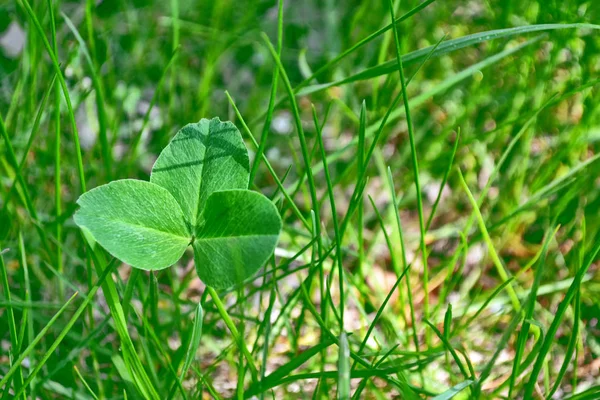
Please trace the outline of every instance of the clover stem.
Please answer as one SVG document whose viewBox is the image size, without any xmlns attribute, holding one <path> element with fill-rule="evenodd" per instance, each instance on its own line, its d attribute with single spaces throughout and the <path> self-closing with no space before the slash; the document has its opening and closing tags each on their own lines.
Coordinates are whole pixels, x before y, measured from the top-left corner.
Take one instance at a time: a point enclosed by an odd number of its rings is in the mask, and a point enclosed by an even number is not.
<svg viewBox="0 0 600 400">
<path fill-rule="evenodd" d="M 229 315 L 224 305 L 221 301 L 218 294 L 214 288 L 207 286 L 207 290 L 212 298 L 217 309 L 224 322 L 230 331 L 240 351 L 242 352 L 246 359 L 254 382 L 258 382 L 258 372 L 252 356 L 247 347 L 243 339 L 240 335 L 233 321 Z"/>
</svg>

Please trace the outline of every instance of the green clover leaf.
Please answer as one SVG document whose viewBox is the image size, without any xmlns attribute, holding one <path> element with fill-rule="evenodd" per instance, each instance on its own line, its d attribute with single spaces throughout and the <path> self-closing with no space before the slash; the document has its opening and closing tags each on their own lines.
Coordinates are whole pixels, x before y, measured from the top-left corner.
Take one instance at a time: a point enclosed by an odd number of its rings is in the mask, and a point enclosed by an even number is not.
<svg viewBox="0 0 600 400">
<path fill-rule="evenodd" d="M 183 210 L 186 221 L 189 225 L 190 233 L 194 232 L 199 217 L 210 194 L 216 191 L 234 189 L 247 189 L 249 178 L 249 160 L 247 150 L 240 133 L 232 122 L 221 122 L 217 117 L 211 120 L 203 119 L 198 124 L 189 124 L 181 129 L 163 150 L 153 166 L 150 181 L 168 190 L 175 198 Z"/>
<path fill-rule="evenodd" d="M 95 240 L 114 256 L 136 268 L 147 270 L 159 270 L 170 266 L 179 260 L 187 248 L 192 244 L 198 276 L 208 285 L 220 290 L 239 283 L 255 273 L 267 260 L 274 250 L 281 230 L 281 219 L 275 206 L 262 194 L 248 190 L 249 161 L 247 151 L 237 128 L 230 122 L 222 122 L 216 118 L 211 120 L 203 119 L 198 123 L 187 125 L 180 130 L 160 155 L 153 167 L 150 182 L 128 179 L 115 181 L 84 193 L 78 200 L 79 208 L 74 217 L 76 224 L 93 236 Z"/>
</svg>

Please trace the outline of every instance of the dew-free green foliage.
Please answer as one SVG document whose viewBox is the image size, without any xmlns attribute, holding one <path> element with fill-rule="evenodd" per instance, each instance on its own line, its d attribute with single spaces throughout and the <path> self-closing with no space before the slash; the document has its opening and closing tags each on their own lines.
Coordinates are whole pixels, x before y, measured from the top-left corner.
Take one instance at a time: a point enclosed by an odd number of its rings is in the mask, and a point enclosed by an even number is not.
<svg viewBox="0 0 600 400">
<path fill-rule="evenodd" d="M 252 275 L 264 264 L 275 248 L 281 228 L 281 220 L 275 206 L 263 195 L 248 190 L 249 166 L 247 150 L 236 127 L 230 122 L 222 122 L 217 118 L 187 125 L 181 129 L 159 156 L 153 167 L 150 182 L 129 179 L 114 181 L 84 193 L 78 201 L 80 208 L 74 216 L 75 222 L 84 230 L 89 232 L 109 253 L 136 268 L 147 270 L 158 270 L 171 266 L 180 259 L 188 246 L 192 244 L 198 276 L 208 285 L 220 289 L 240 283 Z"/>
<path fill-rule="evenodd" d="M 170 193 L 162 187 L 145 181 L 127 179 L 112 182 L 93 189 L 81 196 L 78 202 L 80 209 L 74 216 L 75 222 L 85 230 L 89 231 L 97 241 L 113 255 L 134 267 L 149 270 L 163 269 L 175 263 L 183 254 L 190 242 L 181 208 Z"/>
<path fill-rule="evenodd" d="M 17 0 L 0 2 L 0 400 L 9 399 L 334 399 L 600 399 L 600 327 L 600 189 L 600 8 L 597 0 L 558 1 L 536 0 L 264 0 L 116 1 Z"/>
<path fill-rule="evenodd" d="M 209 285 L 218 288 L 225 288 L 242 281 L 253 274 L 258 268 L 264 264 L 272 253 L 277 241 L 281 227 L 281 221 L 277 210 L 271 202 L 259 193 L 246 190 L 229 190 L 215 192 L 208 198 L 201 218 L 202 222 L 196 229 L 193 244 L 195 261 L 200 278 Z"/>
<path fill-rule="evenodd" d="M 198 123 L 185 125 L 163 150 L 154 164 L 150 178 L 150 182 L 166 188 L 178 202 L 182 209 L 191 234 L 195 234 L 199 217 L 205 206 L 207 200 L 214 191 L 233 189 L 247 189 L 249 176 L 249 161 L 247 151 L 239 131 L 231 122 L 221 122 L 217 117 L 211 120 L 203 119 Z"/>
</svg>

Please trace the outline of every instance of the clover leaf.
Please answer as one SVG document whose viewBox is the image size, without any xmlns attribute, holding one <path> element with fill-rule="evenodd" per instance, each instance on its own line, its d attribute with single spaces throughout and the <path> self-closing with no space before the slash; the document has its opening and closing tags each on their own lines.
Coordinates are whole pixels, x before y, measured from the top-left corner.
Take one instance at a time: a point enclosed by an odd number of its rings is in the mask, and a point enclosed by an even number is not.
<svg viewBox="0 0 600 400">
<path fill-rule="evenodd" d="M 80 208 L 74 217 L 76 223 L 83 229 L 87 229 L 98 242 L 116 257 L 136 268 L 151 270 L 161 269 L 170 266 L 180 259 L 190 242 L 181 208 L 167 190 L 150 182 L 127 179 L 112 182 L 86 192 L 78 201 Z"/>
<path fill-rule="evenodd" d="M 165 188 L 170 191 L 180 205 L 192 233 L 197 224 L 197 220 L 203 209 L 207 199 L 212 193 L 219 190 L 238 189 L 247 189 L 249 178 L 249 161 L 248 154 L 240 133 L 232 122 L 221 122 L 217 117 L 211 120 L 203 119 L 198 124 L 189 124 L 182 128 L 160 154 L 152 169 L 150 181 Z"/>
<path fill-rule="evenodd" d="M 203 225 L 198 227 L 193 245 L 195 262 L 200 278 L 205 282 L 213 282 L 212 286 L 223 287 L 228 287 L 252 275 L 270 256 L 277 242 L 281 224 L 280 217 L 274 205 L 259 193 L 246 190 L 232 190 L 215 192 L 208 198 L 203 214 Z M 247 260 L 254 260 L 254 263 L 248 263 Z M 211 265 L 219 268 L 210 268 Z"/>
<path fill-rule="evenodd" d="M 217 118 L 211 120 L 203 119 L 198 123 L 187 125 L 179 131 L 166 148 L 162 151 L 153 167 L 150 182 L 130 179 L 114 181 L 86 192 L 77 200 L 80 207 L 74 217 L 76 224 L 89 234 L 112 255 L 136 268 L 147 270 L 159 270 L 170 266 L 179 260 L 188 247 L 192 246 L 198 275 L 207 285 L 221 289 L 240 283 L 255 273 L 267 260 L 275 248 L 281 228 L 281 219 L 275 206 L 262 194 L 247 190 L 249 165 L 247 150 L 237 129 L 231 122 L 222 122 Z"/>
</svg>

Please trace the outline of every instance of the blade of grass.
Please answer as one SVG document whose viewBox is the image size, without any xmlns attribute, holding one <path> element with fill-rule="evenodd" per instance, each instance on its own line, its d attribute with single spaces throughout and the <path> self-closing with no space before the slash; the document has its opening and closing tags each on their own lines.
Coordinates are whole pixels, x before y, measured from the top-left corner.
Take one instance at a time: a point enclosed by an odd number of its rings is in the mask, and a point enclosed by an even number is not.
<svg viewBox="0 0 600 400">
<path fill-rule="evenodd" d="M 406 81 L 406 87 L 408 87 L 413 79 L 427 62 L 435 53 L 435 52 L 441 44 L 441 43 L 445 41 L 448 35 L 447 33 L 441 37 L 435 45 L 431 47 L 429 52 L 427 54 L 422 60 L 419 64 L 416 69 L 413 73 Z"/>
<path fill-rule="evenodd" d="M 475 382 L 472 380 L 466 380 L 456 385 L 444 392 L 432 398 L 431 400 L 447 400 L 451 399 L 461 392 L 463 390 L 473 384 Z"/>
<path fill-rule="evenodd" d="M 180 46 L 180 25 L 181 25 L 179 17 L 180 13 L 180 7 L 179 0 L 171 0 L 170 3 L 172 27 L 172 46 L 171 50 L 173 55 L 173 62 L 175 62 L 177 55 L 177 51 Z M 168 106 L 169 115 L 173 115 L 175 111 L 176 92 L 177 82 L 177 75 L 174 67 L 170 69 L 169 105 Z M 144 131 L 140 131 L 140 133 Z"/>
<path fill-rule="evenodd" d="M 279 189 L 282 193 L 292 208 L 295 214 L 302 222 L 305 227 L 310 231 L 311 229 L 310 225 L 304 217 L 276 174 L 267 158 L 263 152 L 262 158 L 271 175 L 275 181 Z M 237 118 L 239 119 L 242 126 L 247 135 L 251 140 L 254 146 L 258 149 L 259 145 L 254 138 L 253 134 L 248 127 L 245 122 L 233 100 L 227 91 L 224 91 L 227 97 L 236 114 Z"/>
<path fill-rule="evenodd" d="M 76 125 L 74 113 L 67 86 L 56 55 L 48 41 L 44 33 L 44 31 L 38 19 L 27 0 L 21 0 L 19 1 L 37 31 L 50 58 L 61 87 L 67 106 L 72 132 L 77 162 L 77 167 L 79 182 L 80 192 L 83 193 L 86 191 L 86 187 L 82 156 L 78 130 Z"/>
<path fill-rule="evenodd" d="M 263 32 L 261 36 L 278 68 L 289 98 L 296 127 L 296 132 L 298 136 L 301 148 L 302 155 L 312 204 L 312 209 L 315 214 L 317 224 L 314 228 L 317 234 L 317 252 L 321 257 L 322 249 L 322 245 L 320 228 L 321 218 L 320 220 L 319 204 L 316 192 L 316 188 L 314 180 L 308 148 L 304 132 L 302 125 L 300 113 L 290 81 L 278 55 L 271 43 L 267 35 Z"/>
<path fill-rule="evenodd" d="M 504 282 L 508 281 L 509 277 L 501 260 L 496 252 L 492 241 L 490 237 L 477 203 L 466 183 L 461 171 L 458 167 L 457 169 L 459 181 L 464 191 L 467 196 L 474 213 L 485 242 L 488 248 L 489 254 L 492 260 L 498 274 L 502 280 Z M 508 284 L 506 287 L 507 292 L 511 300 L 513 308 L 517 311 L 521 310 L 521 304 L 512 285 Z"/>
<path fill-rule="evenodd" d="M 85 379 L 80 372 L 76 365 L 74 365 L 73 368 L 76 374 L 86 389 L 90 394 L 94 400 L 98 400 L 98 397 L 93 391 Z"/>
<path fill-rule="evenodd" d="M 561 383 L 565 377 L 568 368 L 574 353 L 579 338 L 581 311 L 581 290 L 577 287 L 573 301 L 573 306 L 574 310 L 573 317 L 573 325 L 565 353 L 564 360 L 554 380 L 554 384 L 550 390 L 546 395 L 546 399 L 550 400 L 559 388 Z"/>
<path fill-rule="evenodd" d="M 548 246 L 557 233 L 560 226 L 557 226 L 546 238 L 542 246 L 541 256 L 539 260 L 530 292 L 527 300 L 526 301 L 524 320 L 515 345 L 515 354 L 513 362 L 513 368 L 509 383 L 509 397 L 512 397 L 514 386 L 521 371 L 519 369 L 522 357 L 525 351 L 525 347 L 529 332 L 530 325 L 528 321 L 533 319 L 533 315 L 536 302 L 537 294 L 543 274 L 548 250 Z"/>
<path fill-rule="evenodd" d="M 361 104 L 359 123 L 359 132 L 357 148 L 357 162 L 358 176 L 362 176 L 366 173 L 364 171 L 365 165 L 364 166 L 365 157 L 365 136 L 367 123 L 366 122 L 366 102 L 364 99 Z M 364 236 L 364 202 L 362 197 L 358 200 L 357 213 L 357 225 L 358 247 L 358 264 L 357 268 L 360 274 L 364 279 L 363 265 L 365 261 Z"/>
<path fill-rule="evenodd" d="M 397 26 L 393 23 L 393 35 L 396 46 L 395 46 L 397 62 L 401 85 L 402 97 L 403 97 L 406 120 L 411 151 L 411 155 L 413 171 L 413 176 L 416 192 L 420 234 L 420 248 L 423 265 L 423 282 L 422 284 L 424 292 L 423 317 L 426 321 L 429 317 L 429 273 L 425 240 L 425 226 L 423 208 L 423 202 L 419 174 L 418 160 L 414 135 L 413 126 L 405 80 L 400 47 L 401 46 Z M 388 4 L 390 13 L 391 21 L 395 20 L 393 4 L 392 0 L 388 0 Z M 428 343 L 430 338 L 426 336 Z"/>
<path fill-rule="evenodd" d="M 443 191 L 446 185 L 448 178 L 453 166 L 455 157 L 460 141 L 460 127 L 457 131 L 457 134 L 451 154 L 447 169 L 445 171 L 442 180 L 440 184 L 440 188 L 431 209 L 431 211 L 425 227 L 426 234 L 429 230 L 437 209 L 442 196 Z"/>
<path fill-rule="evenodd" d="M 250 173 L 249 185 L 252 185 L 266 147 L 266 144 L 271 125 L 275 104 L 277 92 L 277 86 L 279 74 L 278 66 L 276 65 L 273 71 L 273 75 L 271 81 L 271 89 L 268 107 L 265 120 L 262 131 L 260 141 Z M 277 55 L 281 56 L 283 44 L 283 0 L 278 0 L 277 47 Z"/>
<path fill-rule="evenodd" d="M 233 321 L 229 315 L 223 303 L 222 303 L 216 290 L 211 287 L 207 287 L 207 291 L 211 297 L 223 321 L 230 331 L 233 337 L 233 341 L 235 342 L 239 349 L 246 359 L 249 368 L 252 376 L 253 382 L 257 382 L 258 376 L 258 371 L 255 365 L 253 358 L 246 345 L 243 337 L 241 337 Z"/>
<path fill-rule="evenodd" d="M 25 387 L 32 381 L 52 355 L 78 319 L 85 310 L 102 284 L 106 281 L 107 276 L 109 275 L 116 264 L 115 262 L 114 262 L 107 266 L 98 280 L 86 297 L 55 340 L 30 373 L 25 383 Z M 76 291 L 69 301 L 73 299 L 78 293 Z M 20 394 L 18 391 L 16 397 Z M 20 390 L 24 390 L 24 386 L 23 388 Z"/>
<path fill-rule="evenodd" d="M 85 18 L 87 37 L 89 43 L 90 51 L 95 66 L 97 60 L 96 45 L 94 37 L 93 10 L 95 6 L 95 2 L 92 0 L 86 0 L 85 9 Z"/>
<path fill-rule="evenodd" d="M 571 395 L 571 396 L 565 398 L 565 400 L 593 400 L 597 399 L 600 395 L 600 385 L 596 385 L 592 387 L 579 393 Z"/>
<path fill-rule="evenodd" d="M 274 270 L 272 279 L 271 280 L 271 287 L 268 306 L 263 319 L 264 323 L 264 341 L 262 351 L 262 362 L 260 372 L 260 382 L 264 382 L 266 375 L 266 371 L 269 354 L 269 347 L 271 331 L 271 325 L 273 308 L 275 304 L 277 293 L 277 289 L 276 270 Z M 273 256 L 271 260 L 275 269 L 275 260 Z M 264 399 L 264 392 L 262 392 L 260 398 L 262 400 Z M 265 278 L 265 286 L 266 284 L 266 276 Z M 259 336 L 257 334 L 257 342 Z"/>
<path fill-rule="evenodd" d="M 429 321 L 425 319 L 424 321 L 434 332 L 442 342 L 447 350 L 451 353 L 452 357 L 459 368 L 459 369 L 466 380 L 472 378 L 469 373 L 464 366 L 458 355 L 456 351 L 446 336 L 446 332 L 443 334 Z"/>
<path fill-rule="evenodd" d="M 486 31 L 473 34 L 446 41 L 438 47 L 438 49 L 430 57 L 438 57 L 447 53 L 488 41 L 503 38 L 508 38 L 529 33 L 568 29 L 587 29 L 600 30 L 600 25 L 581 23 L 575 23 L 573 24 L 542 24 Z M 301 96 L 316 93 L 333 87 L 363 80 L 370 79 L 395 72 L 397 69 L 397 60 L 391 60 L 381 64 L 364 70 L 342 79 L 327 83 L 309 86 L 304 86 L 297 94 Z M 408 53 L 402 56 L 402 63 L 406 66 L 419 62 L 429 54 L 433 46 L 431 46 Z"/>
<path fill-rule="evenodd" d="M 192 331 L 185 359 L 180 376 L 180 380 L 183 381 L 191 365 L 194 360 L 197 349 L 199 348 L 202 332 L 203 312 L 201 304 L 198 304 L 196 309 Z"/>
<path fill-rule="evenodd" d="M 350 350 L 347 336 L 345 332 L 340 333 L 340 343 L 338 355 L 338 376 L 337 399 L 340 400 L 349 400 L 351 391 L 350 380 L 351 371 L 350 364 Z"/>
<path fill-rule="evenodd" d="M 131 302 L 136 283 L 142 272 L 136 268 L 131 268 L 131 271 L 127 283 L 125 291 L 123 298 L 123 313 L 126 320 L 128 316 L 130 305 L 131 307 Z"/>
<path fill-rule="evenodd" d="M 509 325 L 503 329 L 504 332 L 500 339 L 493 355 L 489 359 L 481 371 L 478 379 L 477 380 L 473 395 L 477 399 L 481 393 L 481 389 L 484 383 L 490 375 L 497 359 L 508 343 L 508 342 L 522 319 L 523 313 L 522 311 L 516 311 Z"/>
<path fill-rule="evenodd" d="M 46 109 L 47 102 L 56 80 L 56 74 L 54 74 L 45 92 L 35 117 L 27 143 L 23 151 L 23 154 L 15 172 L 15 176 L 11 182 L 8 189 L 4 195 L 2 211 L 0 211 L 0 215 L 5 213 L 11 197 L 14 193 L 19 176 L 21 176 L 33 143 L 35 140 L 39 131 L 40 124 L 43 113 Z"/>
<path fill-rule="evenodd" d="M 147 398 L 158 400 L 160 397 L 145 370 L 138 355 L 128 330 L 127 324 L 119 298 L 115 283 L 109 279 L 104 281 L 102 286 L 104 295 L 111 314 L 113 318 L 115 327 L 121 340 L 121 346 L 125 364 L 129 370 L 135 386 L 141 394 Z M 91 242 L 87 242 L 88 246 L 88 252 L 92 259 L 95 268 L 98 275 L 102 276 L 106 268 L 108 268 L 104 255 L 92 240 Z M 117 260 L 114 258 L 110 265 Z"/>
<path fill-rule="evenodd" d="M 32 302 L 31 282 L 29 275 L 29 269 L 27 261 L 25 246 L 23 236 L 20 231 L 18 240 L 19 242 L 20 266 L 23 271 L 24 282 L 25 286 L 25 302 Z M 28 339 L 27 342 L 30 343 L 34 340 L 34 327 L 33 310 L 27 314 L 28 319 L 27 324 L 27 335 Z M 35 398 L 36 394 L 36 380 L 34 379 L 30 384 L 30 394 L 31 398 Z M 33 365 L 37 363 L 37 359 L 35 354 L 33 351 L 29 356 L 30 363 Z M 21 342 L 19 346 L 23 346 Z"/>
<path fill-rule="evenodd" d="M 21 321 L 18 336 L 18 348 L 14 349 L 14 354 L 19 354 L 21 351 L 25 338 L 25 330 L 27 326 L 28 322 L 28 317 L 30 310 L 28 309 L 24 309 L 22 313 Z M 26 394 L 27 393 L 23 392 L 23 399 L 26 400 Z M 22 380 L 22 376 L 20 379 Z"/>
<path fill-rule="evenodd" d="M 78 42 L 90 69 L 92 83 L 95 90 L 96 107 L 98 115 L 97 117 L 99 129 L 99 138 L 103 162 L 107 181 L 112 180 L 112 155 L 108 140 L 106 125 L 107 118 L 104 104 L 105 100 L 103 85 L 94 62 L 88 50 L 85 42 L 72 22 L 62 11 L 61 14 L 66 24 L 73 34 Z"/>
<path fill-rule="evenodd" d="M 11 299 L 10 285 L 8 279 L 8 271 L 5 264 L 3 255 L 0 252 L 0 270 L 3 288 L 8 304 L 6 309 L 11 347 L 11 353 L 16 357 L 19 347 L 20 347 L 18 338 L 14 312 L 12 306 L 10 305 Z M 20 363 L 14 363 L 10 366 L 16 366 L 16 374 L 14 382 L 14 391 L 18 392 L 23 385 L 23 372 Z M 18 399 L 18 396 L 14 397 Z M 1 383 L 0 387 L 2 387 Z"/>
<path fill-rule="evenodd" d="M 332 216 L 332 222 L 334 229 L 336 248 L 336 260 L 338 271 L 339 291 L 340 301 L 339 299 L 340 331 L 344 331 L 344 314 L 345 306 L 344 283 L 344 277 L 342 259 L 342 238 L 340 234 L 335 201 L 335 196 L 333 191 L 333 187 L 327 163 L 327 159 L 322 134 L 315 107 L 312 106 L 313 119 L 320 148 L 327 187 L 329 197 Z M 315 212 L 316 225 L 320 223 L 318 219 L 318 214 Z M 316 234 L 319 234 L 317 230 Z"/>
<path fill-rule="evenodd" d="M 403 260 L 403 269 L 406 270 L 410 267 L 407 260 L 406 253 L 406 249 L 401 221 L 398 208 L 399 208 L 391 170 L 392 169 L 388 166 L 387 170 L 388 184 L 391 195 L 397 231 L 398 231 L 399 239 Z M 417 334 L 415 310 L 412 294 L 412 287 L 410 281 L 410 270 L 406 275 L 406 284 L 408 301 L 410 312 L 412 329 L 411 330 L 413 342 L 416 351 L 419 352 L 419 342 Z"/>
<path fill-rule="evenodd" d="M 48 322 L 28 346 L 17 358 L 9 369 L 0 381 L 0 387 L 4 386 L 20 368 L 22 362 L 33 350 L 40 340 L 44 337 L 46 332 L 53 326 L 63 312 L 67 309 L 71 302 L 77 295 L 77 292 L 67 300 L 67 301 Z M 30 382 L 34 378 L 28 379 L 21 388 L 22 391 Z M 20 393 L 15 395 L 16 398 Z"/>
<path fill-rule="evenodd" d="M 268 375 L 261 381 L 255 383 L 248 388 L 245 393 L 246 397 L 251 397 L 277 386 L 281 384 L 281 380 L 287 376 L 292 372 L 321 352 L 331 346 L 334 342 L 330 340 L 326 340 L 304 351 Z"/>
<path fill-rule="evenodd" d="M 514 277 L 510 277 L 508 280 L 502 283 L 496 288 L 494 290 L 486 299 L 483 303 L 478 309 L 463 325 L 467 327 L 471 325 L 474 320 L 485 310 L 492 300 L 510 284 L 514 279 Z"/>
<path fill-rule="evenodd" d="M 554 318 L 548 330 L 541 348 L 524 389 L 524 398 L 530 398 L 532 394 L 544 361 L 555 339 L 555 336 L 562 321 L 565 313 L 577 291 L 585 274 L 600 251 L 600 242 L 597 242 L 589 254 L 583 265 L 577 271 L 573 281 L 566 293 L 557 310 Z"/>
</svg>

